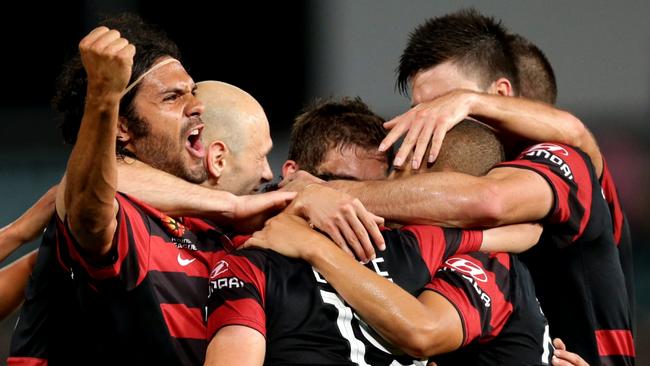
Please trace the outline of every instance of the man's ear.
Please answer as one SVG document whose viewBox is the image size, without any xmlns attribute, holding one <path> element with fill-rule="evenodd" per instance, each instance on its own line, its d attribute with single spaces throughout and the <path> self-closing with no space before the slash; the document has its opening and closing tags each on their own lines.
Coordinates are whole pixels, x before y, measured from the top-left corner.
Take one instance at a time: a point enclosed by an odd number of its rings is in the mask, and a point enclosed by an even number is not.
<svg viewBox="0 0 650 366">
<path fill-rule="evenodd" d="M 131 136 L 128 129 L 126 120 L 123 116 L 118 118 L 118 123 L 117 140 L 119 145 L 125 146 L 131 142 Z"/>
<path fill-rule="evenodd" d="M 513 88 L 510 80 L 504 77 L 501 77 L 495 81 L 491 84 L 489 90 L 488 88 L 488 93 L 501 95 L 504 96 L 515 96 Z"/>
<path fill-rule="evenodd" d="M 294 173 L 300 169 L 298 163 L 292 160 L 287 160 L 283 165 L 281 171 L 282 169 L 282 177 L 286 177 Z"/>
<path fill-rule="evenodd" d="M 209 145 L 207 150 L 206 159 L 206 166 L 211 179 L 218 180 L 223 173 L 227 164 L 226 156 L 228 155 L 229 151 L 227 145 L 223 142 L 219 140 L 216 140 Z"/>
</svg>

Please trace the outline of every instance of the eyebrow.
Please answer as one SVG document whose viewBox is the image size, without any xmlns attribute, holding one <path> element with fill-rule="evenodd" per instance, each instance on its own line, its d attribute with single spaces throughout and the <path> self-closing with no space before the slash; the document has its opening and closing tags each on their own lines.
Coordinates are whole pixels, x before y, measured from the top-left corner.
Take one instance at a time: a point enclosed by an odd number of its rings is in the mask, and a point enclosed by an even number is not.
<svg viewBox="0 0 650 366">
<path fill-rule="evenodd" d="M 161 94 L 174 93 L 180 94 L 186 92 L 187 88 L 186 87 L 182 87 L 175 86 L 171 87 L 162 91 Z M 190 89 L 191 92 L 195 92 L 197 89 L 197 85 L 195 84 L 193 84 Z"/>
</svg>

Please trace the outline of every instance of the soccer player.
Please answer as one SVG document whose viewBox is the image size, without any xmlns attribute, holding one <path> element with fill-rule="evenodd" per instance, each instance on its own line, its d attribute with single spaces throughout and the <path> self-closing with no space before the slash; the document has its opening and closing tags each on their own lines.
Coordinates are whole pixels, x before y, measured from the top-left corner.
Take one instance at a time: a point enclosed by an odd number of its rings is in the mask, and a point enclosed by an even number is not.
<svg viewBox="0 0 650 366">
<path fill-rule="evenodd" d="M 164 35 L 131 16 L 121 16 L 90 32 L 79 44 L 80 56 L 69 63 L 60 84 L 58 105 L 64 116 L 62 127 L 67 141 L 74 144 L 64 180 L 57 191 L 56 215 L 46 234 L 46 258 L 55 258 L 59 276 L 51 283 L 42 282 L 50 293 L 43 292 L 35 285 L 27 294 L 28 301 L 35 296 L 44 296 L 54 301 L 33 309 L 32 316 L 20 317 L 18 328 L 44 318 L 51 321 L 43 331 L 51 342 L 40 348 L 34 348 L 20 338 L 31 334 L 17 332 L 9 364 L 56 362 L 71 364 L 119 364 L 124 363 L 201 364 L 205 353 L 205 325 L 202 314 L 206 301 L 209 256 L 222 249 L 222 243 L 228 239 L 212 226 L 198 219 L 174 219 L 151 207 L 116 191 L 117 178 L 116 155 L 134 157 L 191 182 L 201 182 L 208 178 L 203 164 L 205 149 L 200 140 L 202 104 L 194 95 L 196 87 L 178 59 L 178 50 Z M 244 218 L 260 210 L 260 204 L 242 207 L 239 199 L 231 193 L 214 193 L 222 199 L 213 203 L 221 217 L 232 219 Z M 47 278 L 52 266 L 38 266 L 42 278 Z M 267 208 L 287 199 L 275 192 L 276 202 L 266 203 Z M 42 324 L 31 324 L 31 329 L 38 329 Z"/>
<path fill-rule="evenodd" d="M 425 22 L 414 31 L 401 58 L 398 81 L 403 88 L 410 86 L 414 109 L 386 124 L 394 129 L 382 148 L 387 148 L 402 132 L 407 131 L 402 150 L 396 154 L 396 165 L 403 165 L 410 148 L 419 140 L 411 164 L 418 167 L 430 139 L 435 148 L 428 158 L 434 160 L 444 134 L 454 123 L 470 115 L 502 128 L 510 120 L 509 128 L 523 135 L 532 133 L 535 140 L 552 141 L 558 136 L 579 136 L 574 143 L 587 152 L 563 144 L 551 143 L 535 145 L 524 151 L 518 159 L 495 167 L 485 177 L 472 177 L 456 173 L 431 173 L 388 182 L 336 182 L 332 185 L 355 195 L 372 211 L 389 219 L 467 227 L 500 225 L 507 223 L 542 220 L 546 229 L 541 241 L 529 255 L 527 262 L 535 280 L 537 293 L 551 327 L 551 332 L 562 338 L 570 348 L 591 363 L 634 364 L 631 311 L 607 205 L 601 194 L 598 175 L 602 168 L 602 158 L 590 133 L 562 135 L 558 120 L 567 120 L 576 125 L 582 125 L 574 117 L 543 104 L 516 98 L 506 98 L 488 94 L 515 95 L 517 88 L 516 70 L 505 42 L 507 35 L 498 23 L 473 11 L 462 11 Z M 540 127 L 527 130 L 521 121 Z M 436 123 L 423 123 L 433 119 Z"/>
<path fill-rule="evenodd" d="M 131 194 L 160 205 L 168 212 L 174 214 L 185 214 L 190 210 L 194 213 L 214 218 L 214 200 L 224 193 L 214 189 L 224 189 L 230 192 L 249 192 L 272 177 L 265 157 L 271 147 L 268 123 L 261 107 L 251 96 L 238 88 L 224 83 L 211 81 L 199 83 L 196 95 L 205 102 L 204 131 L 208 179 L 204 184 L 207 188 L 188 183 L 165 173 L 148 168 L 148 187 L 141 185 L 124 185 Z M 93 357 L 94 347 L 84 347 L 72 353 L 69 343 L 77 339 L 85 324 L 76 324 L 77 317 L 73 315 L 80 305 L 68 299 L 76 298 L 78 289 L 70 273 L 60 266 L 52 230 L 48 230 L 40 250 L 39 263 L 33 273 L 26 303 L 12 341 L 12 362 L 19 362 L 27 356 L 49 361 L 84 362 Z M 139 161 L 135 160 L 120 166 L 120 183 L 143 180 L 138 174 L 144 167 Z M 241 162 L 254 155 L 259 163 L 245 166 Z M 191 329 L 184 319 L 177 319 L 177 325 L 183 329 Z M 311 206 L 299 197 L 296 201 L 305 211 Z M 247 141 L 247 135 L 255 135 L 260 140 L 252 145 Z M 173 259 L 189 265 L 192 258 L 178 257 Z M 252 200 L 247 200 L 248 210 L 261 205 Z M 186 200 L 179 203 L 169 196 L 180 197 L 185 194 Z M 359 218 L 371 217 L 369 213 L 357 211 Z M 245 172 L 241 171 L 241 167 L 250 168 Z M 169 362 L 174 363 L 174 359 L 170 357 Z M 231 243 L 224 239 L 227 246 Z"/>
<path fill-rule="evenodd" d="M 511 35 L 509 43 L 515 58 L 515 63 L 519 77 L 520 92 L 521 96 L 554 105 L 557 98 L 557 87 L 554 72 L 549 61 L 541 50 L 531 42 L 519 35 Z M 628 221 L 621 204 L 618 191 L 608 165 L 603 155 L 603 169 L 599 175 L 600 183 L 607 201 L 612 219 L 614 240 L 618 248 L 622 268 L 624 272 L 629 303 L 632 311 L 631 319 L 634 319 L 636 301 L 633 268 L 633 250 L 629 225 Z M 577 125 L 579 131 L 588 132 L 584 129 Z M 565 140 L 570 146 L 572 140 Z M 635 328 L 633 323 L 633 334 Z"/>
<path fill-rule="evenodd" d="M 550 351 L 544 352 L 544 319 L 534 298 L 532 282 L 524 267 L 507 254 L 449 257 L 454 251 L 470 250 L 464 246 L 475 241 L 474 232 L 412 225 L 401 230 L 383 232 L 389 245 L 368 268 L 416 293 L 441 266 L 439 278 L 426 286 L 434 290 L 426 301 L 432 308 L 396 306 L 384 297 L 363 302 L 372 307 L 385 307 L 399 318 L 411 319 L 408 325 L 387 326 L 395 333 L 386 337 L 414 355 L 422 357 L 455 349 L 462 345 L 474 344 L 453 360 L 477 361 L 476 344 L 495 337 L 489 346 L 481 347 L 481 357 L 514 364 L 549 361 Z M 338 267 L 334 270 L 315 272 L 304 262 L 287 259 L 272 252 L 244 250 L 224 257 L 213 269 L 212 293 L 215 310 L 209 317 L 209 328 L 218 332 L 210 346 L 207 364 L 229 364 L 236 357 L 241 364 L 289 364 L 293 363 L 344 364 L 389 364 L 394 361 L 412 363 L 408 356 L 393 356 L 380 338 L 373 334 L 342 300 L 327 282 L 331 273 L 341 274 L 347 284 L 361 286 L 351 291 L 379 291 L 381 279 L 369 271 L 356 272 L 357 263 L 337 249 L 331 253 L 343 256 L 325 261 Z M 325 102 L 302 114 L 293 129 L 291 153 L 306 160 L 297 164 L 331 176 L 328 167 L 348 150 L 357 151 L 345 161 L 353 167 L 362 165 L 367 156 L 364 152 L 375 150 L 367 144 L 374 136 L 383 134 L 380 123 L 367 114 L 361 113 L 361 101 Z M 299 254 L 305 248 L 317 250 L 317 243 L 330 240 L 310 231 L 305 223 L 282 214 L 271 220 L 263 231 L 255 234 L 254 239 L 276 243 L 303 243 L 288 249 L 272 244 L 272 248 L 290 256 L 306 258 Z M 461 165 L 470 172 L 486 170 L 502 157 L 499 150 L 491 154 L 489 149 L 499 146 L 494 137 L 486 128 L 461 125 L 449 137 L 449 145 L 485 152 L 489 157 L 479 162 L 470 153 Z M 460 273 L 474 265 L 485 277 L 486 284 L 464 280 Z M 483 238 L 483 248 L 489 246 L 495 232 L 488 231 Z M 513 339 L 522 338 L 521 347 L 505 346 Z M 436 339 L 435 345 L 424 345 L 424 339 Z M 403 298 L 411 296 L 399 289 L 397 296 Z M 343 143 L 330 140 L 337 132 Z M 319 143 L 303 144 L 308 136 Z M 498 280 L 490 273 L 496 269 L 500 274 Z M 463 340 L 463 325 L 470 328 Z M 455 157 L 448 164 L 458 164 L 461 160 Z M 514 240 L 506 235 L 497 241 Z M 340 283 L 333 282 L 334 288 L 339 289 Z M 478 135 L 474 141 L 468 134 Z M 422 340 L 414 343 L 414 335 Z M 242 355 L 243 349 L 247 350 L 245 359 Z M 323 127 L 313 130 L 310 125 Z"/>
</svg>

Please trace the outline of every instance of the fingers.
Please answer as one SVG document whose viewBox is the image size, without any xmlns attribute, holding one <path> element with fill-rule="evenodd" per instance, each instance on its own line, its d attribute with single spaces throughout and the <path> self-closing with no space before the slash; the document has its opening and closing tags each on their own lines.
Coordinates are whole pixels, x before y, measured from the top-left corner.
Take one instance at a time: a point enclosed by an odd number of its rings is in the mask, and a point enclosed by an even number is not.
<svg viewBox="0 0 650 366">
<path fill-rule="evenodd" d="M 247 248 L 257 248 L 270 249 L 270 247 L 267 240 L 265 240 L 259 236 L 260 237 L 253 235 L 255 236 L 252 236 L 246 241 L 244 243 L 237 247 L 237 250 L 239 250 Z"/>
<path fill-rule="evenodd" d="M 112 43 L 121 39 L 121 35 L 119 31 L 113 29 L 108 31 L 104 33 L 100 36 L 92 43 L 92 47 L 98 51 L 104 50 L 102 51 L 109 51 L 109 47 Z"/>
<path fill-rule="evenodd" d="M 417 170 L 420 166 L 423 158 L 433 134 L 435 126 L 434 124 L 425 122 L 424 127 L 417 140 L 415 150 L 412 159 L 412 168 Z"/>
<path fill-rule="evenodd" d="M 393 165 L 401 167 L 405 161 L 412 150 L 424 126 L 421 118 L 417 118 L 420 112 L 419 111 L 415 113 L 415 118 L 411 123 L 410 128 L 407 133 L 404 139 L 394 160 Z"/>
<path fill-rule="evenodd" d="M 347 220 L 343 224 L 347 224 L 349 229 L 344 232 L 350 232 L 354 237 L 347 240 L 355 240 L 360 246 L 360 250 L 364 253 L 357 257 L 365 263 L 375 258 L 375 251 L 369 236 L 368 231 L 360 219 L 368 212 L 347 211 L 345 219 Z M 375 227 L 374 221 L 369 224 Z M 362 211 L 366 211 L 364 207 Z"/>
<path fill-rule="evenodd" d="M 357 206 L 357 210 L 362 210 L 363 214 L 359 215 L 359 217 L 365 229 L 369 235 L 372 241 L 376 245 L 379 250 L 383 251 L 386 247 L 384 237 L 383 237 L 379 228 L 379 225 L 383 225 L 384 219 L 369 212 L 365 208 L 360 201 L 356 200 L 354 205 Z M 375 254 L 373 249 L 372 255 Z"/>
<path fill-rule="evenodd" d="M 339 227 L 333 224 L 324 228 L 322 227 L 316 226 L 318 229 L 326 233 L 336 244 L 336 245 L 342 249 L 351 256 L 355 258 L 355 254 L 348 246 L 348 242 L 344 238 L 340 231 Z"/>
<path fill-rule="evenodd" d="M 552 359 L 552 364 L 555 366 L 589 366 L 588 363 L 577 354 L 570 352 L 566 350 L 566 346 L 560 338 L 553 339 L 553 346 L 557 349 L 554 351 L 554 355 Z"/>
<path fill-rule="evenodd" d="M 79 48 L 83 48 L 89 46 L 89 45 L 94 43 L 98 38 L 109 31 L 109 28 L 105 27 L 106 26 L 101 26 L 94 29 L 80 41 L 79 46 Z"/>
<path fill-rule="evenodd" d="M 386 129 L 391 129 L 397 124 L 399 120 L 396 118 L 395 118 L 391 120 L 383 123 L 383 127 Z"/>
<path fill-rule="evenodd" d="M 269 208 L 278 209 L 282 209 L 286 207 L 290 203 L 291 203 L 298 193 L 295 192 L 276 191 L 274 192 L 270 192 L 267 194 L 272 194 Z"/>
<path fill-rule="evenodd" d="M 566 350 L 566 347 L 562 340 L 559 338 L 555 338 L 553 341 L 553 345 L 556 349 L 565 350 Z"/>
<path fill-rule="evenodd" d="M 404 133 L 410 127 L 410 123 L 411 115 L 414 113 L 410 111 L 406 113 L 397 117 L 390 121 L 385 123 L 384 126 L 386 128 L 391 128 L 391 130 L 382 141 L 379 146 L 378 150 L 381 152 L 385 151 L 397 141 Z"/>
</svg>

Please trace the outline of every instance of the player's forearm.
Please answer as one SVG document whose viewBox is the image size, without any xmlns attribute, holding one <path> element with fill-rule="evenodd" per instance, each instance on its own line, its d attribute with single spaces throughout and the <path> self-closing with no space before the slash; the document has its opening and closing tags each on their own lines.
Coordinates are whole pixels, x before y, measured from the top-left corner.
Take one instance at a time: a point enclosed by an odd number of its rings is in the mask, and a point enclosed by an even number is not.
<svg viewBox="0 0 650 366">
<path fill-rule="evenodd" d="M 402 178 L 385 181 L 354 182 L 342 181 L 329 182 L 332 186 L 359 198 L 368 210 L 388 220 L 410 224 L 429 224 L 450 227 L 490 227 L 499 224 L 499 218 L 495 216 L 497 212 L 492 202 L 494 188 L 489 181 L 464 174 L 449 172 L 425 173 Z"/>
<path fill-rule="evenodd" d="M 518 224 L 508 225 L 490 229 L 483 230 L 483 241 L 480 248 L 480 252 L 499 252 L 520 253 L 529 249 L 537 243 L 542 233 L 543 228 L 541 224 L 533 223 Z"/>
<path fill-rule="evenodd" d="M 37 255 L 37 251 L 33 251 L 17 260 L 13 263 L 1 269 L 0 270 L 0 320 L 11 314 L 20 304 L 23 300 L 24 294 L 31 272 L 36 260 Z"/>
<path fill-rule="evenodd" d="M 334 287 L 339 295 L 370 325 L 384 338 L 407 353 L 422 358 L 423 341 L 428 341 L 436 334 L 440 334 L 439 323 L 437 315 L 427 309 L 420 301 L 398 286 L 374 273 L 362 265 L 331 243 L 309 243 L 316 248 L 307 258 L 308 262 Z"/>
<path fill-rule="evenodd" d="M 17 232 L 14 222 L 0 229 L 0 261 L 4 260 L 8 256 L 23 243 L 20 233 Z"/>
<path fill-rule="evenodd" d="M 0 261 L 5 259 L 9 254 L 22 245 L 35 239 L 41 234 L 54 213 L 54 202 L 56 195 L 57 187 L 55 186 L 50 189 L 20 217 L 0 230 Z"/>
<path fill-rule="evenodd" d="M 115 93 L 101 94 L 93 94 L 89 88 L 83 117 L 77 139 L 67 165 L 64 193 L 65 210 L 71 230 L 81 245 L 92 252 L 105 252 L 107 244 L 111 242 L 114 231 L 115 209 L 115 195 L 117 187 L 117 171 L 115 154 L 118 114 L 120 95 Z"/>
<path fill-rule="evenodd" d="M 468 92 L 468 97 L 471 101 L 470 106 L 470 116 L 488 124 L 500 131 L 504 131 L 527 140 L 538 142 L 557 142 L 578 147 L 589 155 L 599 176 L 602 171 L 602 157 L 596 141 L 591 133 L 581 121 L 569 112 L 557 109 L 550 105 L 522 98 L 514 98 L 488 94 Z"/>
<path fill-rule="evenodd" d="M 119 191 L 133 196 L 142 201 L 172 216 L 188 216 L 208 218 L 220 222 L 227 218 L 232 217 L 235 207 L 236 196 L 228 192 L 210 189 L 199 185 L 193 184 L 167 173 L 156 169 L 137 160 L 121 161 L 117 165 L 119 175 L 118 186 Z"/>
</svg>

